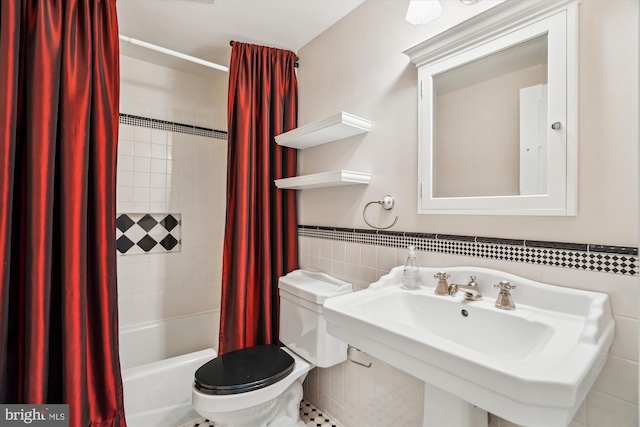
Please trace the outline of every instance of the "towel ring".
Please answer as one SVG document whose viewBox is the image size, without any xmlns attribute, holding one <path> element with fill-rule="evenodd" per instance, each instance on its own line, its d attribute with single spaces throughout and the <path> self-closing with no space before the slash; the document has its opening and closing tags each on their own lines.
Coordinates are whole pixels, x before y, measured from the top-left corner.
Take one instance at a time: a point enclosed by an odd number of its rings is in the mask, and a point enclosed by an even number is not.
<svg viewBox="0 0 640 427">
<path fill-rule="evenodd" d="M 368 207 L 372 204 L 378 204 L 382 205 L 383 209 L 390 210 L 394 207 L 395 203 L 393 197 L 389 195 L 385 195 L 381 200 L 368 202 L 363 209 L 363 219 L 367 225 L 375 229 L 379 229 L 380 230 L 384 229 L 388 229 L 394 226 L 397 223 L 398 217 L 397 215 L 391 225 L 384 227 L 378 227 L 373 225 L 367 221 L 365 213 Z"/>
</svg>

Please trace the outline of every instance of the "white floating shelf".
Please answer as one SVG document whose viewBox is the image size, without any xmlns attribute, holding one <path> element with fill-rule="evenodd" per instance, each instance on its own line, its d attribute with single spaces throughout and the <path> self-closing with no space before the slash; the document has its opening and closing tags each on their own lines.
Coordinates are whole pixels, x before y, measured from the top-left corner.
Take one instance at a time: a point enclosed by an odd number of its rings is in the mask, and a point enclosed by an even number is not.
<svg viewBox="0 0 640 427">
<path fill-rule="evenodd" d="M 370 121 L 350 114 L 345 112 L 340 112 L 325 119 L 310 123 L 284 133 L 275 137 L 276 143 L 283 146 L 299 149 L 304 149 L 316 146 L 322 144 L 335 141 L 363 133 L 368 132 L 372 126 Z"/>
<path fill-rule="evenodd" d="M 328 187 L 364 184 L 369 184 L 371 178 L 371 174 L 367 173 L 349 171 L 345 170 L 332 171 L 275 180 L 276 186 L 281 189 L 294 189 L 298 190 Z"/>
</svg>

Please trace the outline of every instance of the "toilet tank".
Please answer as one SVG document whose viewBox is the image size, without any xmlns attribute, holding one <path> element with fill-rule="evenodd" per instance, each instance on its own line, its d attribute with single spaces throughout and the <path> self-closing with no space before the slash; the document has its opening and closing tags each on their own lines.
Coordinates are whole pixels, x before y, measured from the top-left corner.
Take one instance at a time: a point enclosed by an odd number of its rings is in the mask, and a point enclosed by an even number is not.
<svg viewBox="0 0 640 427">
<path fill-rule="evenodd" d="M 353 292 L 352 284 L 335 278 L 325 273 L 302 270 L 296 270 L 279 279 L 280 315 L 279 337 L 281 342 L 297 354 L 309 362 L 319 367 L 328 367 L 333 366 L 346 360 L 347 344 L 328 334 L 326 328 L 326 322 L 323 315 L 323 303 L 328 298 Z"/>
</svg>

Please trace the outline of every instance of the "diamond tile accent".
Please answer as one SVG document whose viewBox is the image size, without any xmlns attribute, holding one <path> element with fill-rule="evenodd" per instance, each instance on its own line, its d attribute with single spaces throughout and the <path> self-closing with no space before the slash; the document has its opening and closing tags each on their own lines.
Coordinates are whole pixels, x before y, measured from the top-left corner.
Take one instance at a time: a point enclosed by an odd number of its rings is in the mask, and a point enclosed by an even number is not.
<svg viewBox="0 0 640 427">
<path fill-rule="evenodd" d="M 171 235 L 167 235 L 166 237 L 159 242 L 165 249 L 169 251 L 175 247 L 179 242 Z"/>
<path fill-rule="evenodd" d="M 123 232 L 125 232 L 134 225 L 135 225 L 135 223 L 129 216 L 125 215 L 119 215 L 116 220 L 116 227 Z"/>
<path fill-rule="evenodd" d="M 145 214 L 137 223 L 141 228 L 147 232 L 148 232 L 155 227 L 158 223 L 159 222 L 150 215 L 151 214 Z"/>
<path fill-rule="evenodd" d="M 138 242 L 136 244 L 146 252 L 148 252 L 159 243 L 147 234 L 145 237 Z"/>
<path fill-rule="evenodd" d="M 131 214 L 118 214 L 117 221 L 122 228 L 116 227 L 116 247 L 119 255 L 125 255 L 151 253 L 156 253 L 177 252 L 181 250 L 181 213 L 146 214 L 142 213 L 133 213 Z"/>
<path fill-rule="evenodd" d="M 169 231 L 173 230 L 178 224 L 179 222 L 175 218 L 173 215 L 167 215 L 165 218 L 160 221 L 160 223 L 163 227 Z"/>
<path fill-rule="evenodd" d="M 125 236 L 124 235 L 119 238 L 118 238 L 116 242 L 116 246 L 117 250 L 121 253 L 126 253 L 130 248 L 134 246 L 134 242 L 133 242 Z"/>
</svg>

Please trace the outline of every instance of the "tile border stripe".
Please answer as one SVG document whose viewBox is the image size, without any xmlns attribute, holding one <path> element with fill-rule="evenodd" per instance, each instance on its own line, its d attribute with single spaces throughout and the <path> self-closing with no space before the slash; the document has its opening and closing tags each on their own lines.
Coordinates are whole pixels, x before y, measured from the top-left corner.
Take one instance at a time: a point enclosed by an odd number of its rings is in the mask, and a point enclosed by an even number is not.
<svg viewBox="0 0 640 427">
<path fill-rule="evenodd" d="M 634 276 L 638 274 L 638 248 L 622 246 L 512 239 L 427 233 L 405 232 L 320 226 L 298 225 L 298 235 L 302 236 L 398 248 L 403 248 L 413 244 L 418 250 L 484 258 L 520 262 L 591 271 Z"/>
<path fill-rule="evenodd" d="M 121 113 L 119 115 L 119 123 L 123 124 L 143 127 L 162 130 L 179 133 L 189 134 L 211 138 L 227 140 L 227 132 L 203 127 L 156 119 Z"/>
</svg>

